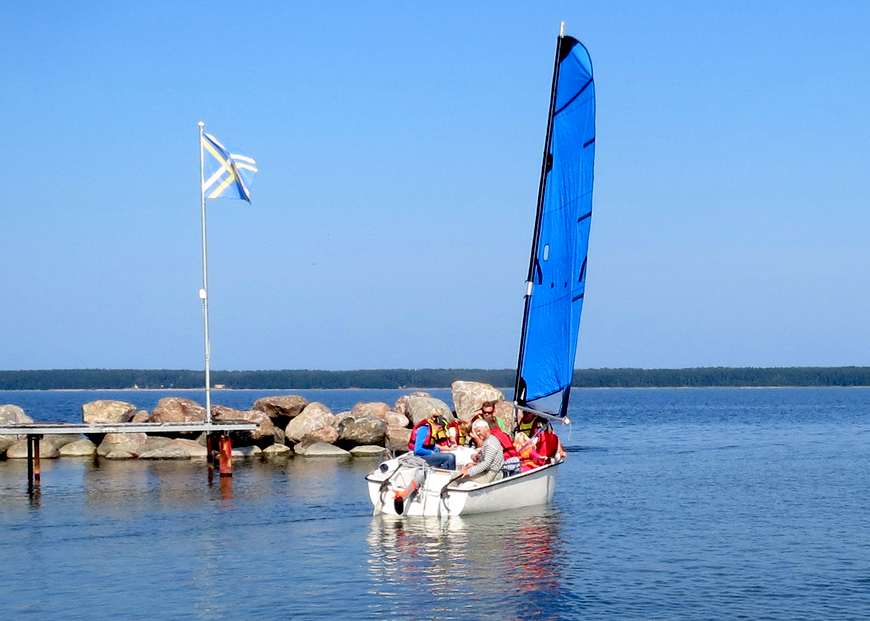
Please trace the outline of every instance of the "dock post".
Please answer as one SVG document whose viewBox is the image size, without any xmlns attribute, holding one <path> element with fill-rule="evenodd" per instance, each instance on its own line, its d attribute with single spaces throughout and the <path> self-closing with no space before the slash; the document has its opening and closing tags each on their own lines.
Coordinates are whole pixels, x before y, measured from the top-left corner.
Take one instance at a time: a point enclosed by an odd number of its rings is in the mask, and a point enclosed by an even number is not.
<svg viewBox="0 0 870 621">
<path fill-rule="evenodd" d="M 34 451 L 34 480 L 37 485 L 39 484 L 41 476 L 40 453 L 40 443 L 41 435 L 33 435 Z"/>
<path fill-rule="evenodd" d="M 232 476 L 232 444 L 229 434 L 225 434 L 220 437 L 219 471 L 221 476 Z"/>
<path fill-rule="evenodd" d="M 28 481 L 28 488 L 31 492 L 35 487 L 39 485 L 41 476 L 41 468 L 39 450 L 40 452 L 40 445 L 39 441 L 41 436 L 36 434 L 27 434 L 27 459 Z"/>
<path fill-rule="evenodd" d="M 208 480 L 211 485 L 213 479 L 214 467 L 213 440 L 213 434 L 207 431 L 206 436 L 207 462 Z"/>
<path fill-rule="evenodd" d="M 29 434 L 26 436 L 27 446 L 27 463 L 28 485 L 29 489 L 32 489 L 34 481 L 33 456 L 33 436 Z"/>
</svg>

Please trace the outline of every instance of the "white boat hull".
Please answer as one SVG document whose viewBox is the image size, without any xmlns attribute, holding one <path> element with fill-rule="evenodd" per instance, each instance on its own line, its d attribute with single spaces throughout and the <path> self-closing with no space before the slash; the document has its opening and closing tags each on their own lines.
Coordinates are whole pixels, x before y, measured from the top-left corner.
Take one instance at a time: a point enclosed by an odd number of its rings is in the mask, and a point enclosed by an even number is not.
<svg viewBox="0 0 870 621">
<path fill-rule="evenodd" d="M 558 463 L 544 466 L 490 483 L 464 482 L 457 486 L 451 482 L 458 472 L 427 467 L 421 487 L 396 505 L 396 496 L 409 487 L 416 476 L 420 479 L 420 469 L 402 465 L 398 459 L 386 461 L 366 476 L 369 495 L 376 514 L 441 517 L 493 512 L 549 503 L 553 498 Z"/>
</svg>

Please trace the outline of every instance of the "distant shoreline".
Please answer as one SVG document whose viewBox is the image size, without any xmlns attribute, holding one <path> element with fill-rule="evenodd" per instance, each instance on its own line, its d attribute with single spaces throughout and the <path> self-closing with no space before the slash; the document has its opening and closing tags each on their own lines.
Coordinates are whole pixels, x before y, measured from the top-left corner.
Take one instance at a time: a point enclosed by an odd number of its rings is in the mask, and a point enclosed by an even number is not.
<svg viewBox="0 0 870 621">
<path fill-rule="evenodd" d="M 572 385 L 575 389 L 594 388 L 725 388 L 836 387 L 870 387 L 870 367 L 699 367 L 679 369 L 635 369 L 629 368 L 575 369 Z M 500 387 L 514 386 L 515 371 L 511 369 L 368 369 L 345 371 L 300 370 L 212 371 L 211 378 L 216 390 L 352 390 L 385 389 L 413 391 L 435 389 L 448 389 L 456 380 L 477 381 Z M 204 372 L 191 370 L 76 369 L 54 370 L 14 370 L 0 371 L 0 390 L 202 391 L 204 382 Z"/>
</svg>

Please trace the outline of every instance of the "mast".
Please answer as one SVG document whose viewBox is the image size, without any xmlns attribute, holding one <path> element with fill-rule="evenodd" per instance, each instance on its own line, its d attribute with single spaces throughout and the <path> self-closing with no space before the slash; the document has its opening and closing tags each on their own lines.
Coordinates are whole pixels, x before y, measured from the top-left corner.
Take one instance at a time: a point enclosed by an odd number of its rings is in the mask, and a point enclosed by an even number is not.
<svg viewBox="0 0 870 621">
<path fill-rule="evenodd" d="M 203 285 L 199 292 L 199 296 L 202 301 L 204 325 L 205 392 L 206 410 L 206 424 L 212 424 L 210 386 L 210 350 L 208 304 L 207 252 L 206 219 L 206 206 L 204 168 L 203 133 L 204 123 L 199 121 L 200 166 L 201 178 L 200 182 L 201 194 L 202 249 L 202 263 Z"/>
<path fill-rule="evenodd" d="M 536 218 L 532 242 L 529 270 L 526 282 L 526 288 L 523 320 L 515 384 L 514 401 L 521 405 L 525 405 L 525 391 L 521 385 L 522 381 L 521 376 L 532 291 L 534 286 L 534 277 L 543 210 L 547 175 L 552 165 L 551 150 L 551 143 L 561 56 L 561 49 L 564 36 L 565 23 L 561 21 L 560 32 L 557 41 L 547 127 L 537 202 Z"/>
</svg>

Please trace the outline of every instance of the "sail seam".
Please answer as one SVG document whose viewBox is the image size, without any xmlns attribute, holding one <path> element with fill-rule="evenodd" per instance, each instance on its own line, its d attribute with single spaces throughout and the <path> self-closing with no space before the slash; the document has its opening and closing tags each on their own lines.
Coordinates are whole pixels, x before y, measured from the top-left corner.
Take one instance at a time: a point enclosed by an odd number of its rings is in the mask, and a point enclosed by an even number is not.
<svg viewBox="0 0 870 621">
<path fill-rule="evenodd" d="M 590 78 L 589 80 L 573 97 L 557 110 L 555 111 L 554 116 L 559 114 L 574 102 L 585 90 L 590 84 L 594 81 Z"/>
</svg>

